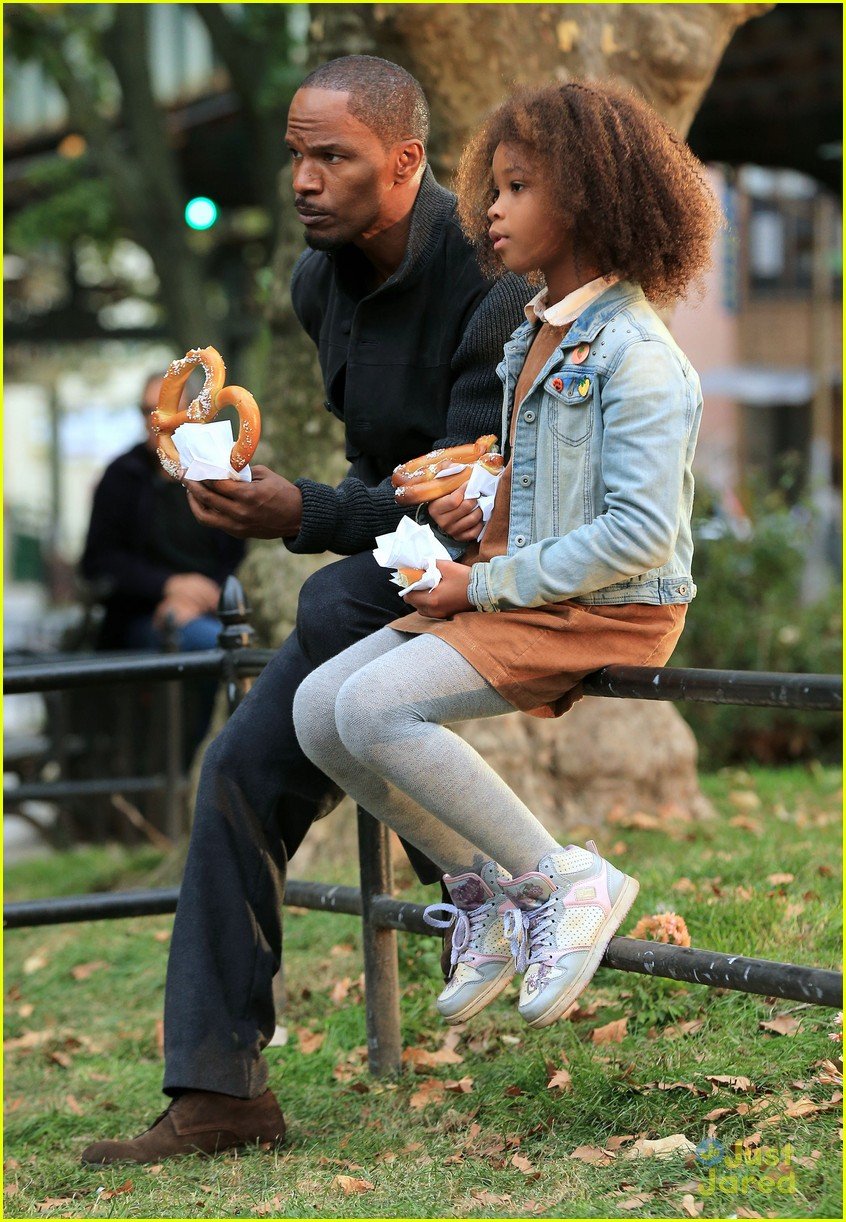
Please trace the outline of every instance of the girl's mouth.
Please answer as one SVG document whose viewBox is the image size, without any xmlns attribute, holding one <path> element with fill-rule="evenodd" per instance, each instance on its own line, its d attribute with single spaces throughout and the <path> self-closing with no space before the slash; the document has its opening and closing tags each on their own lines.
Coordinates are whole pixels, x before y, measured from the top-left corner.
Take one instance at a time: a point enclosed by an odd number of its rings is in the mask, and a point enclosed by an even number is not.
<svg viewBox="0 0 846 1222">
<path fill-rule="evenodd" d="M 495 251 L 501 248 L 506 241 L 508 240 L 506 236 L 500 234 L 492 230 L 489 233 L 489 237 L 493 244 L 493 248 Z"/>
</svg>

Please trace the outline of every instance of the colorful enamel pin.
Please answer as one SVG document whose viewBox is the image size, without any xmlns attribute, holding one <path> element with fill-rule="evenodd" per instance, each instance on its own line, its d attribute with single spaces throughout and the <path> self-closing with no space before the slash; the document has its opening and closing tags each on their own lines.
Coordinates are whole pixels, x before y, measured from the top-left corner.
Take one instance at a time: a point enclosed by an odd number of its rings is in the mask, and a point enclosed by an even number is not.
<svg viewBox="0 0 846 1222">
<path fill-rule="evenodd" d="M 570 357 L 571 363 L 580 364 L 585 361 L 590 351 L 590 345 L 584 341 L 578 345 L 573 351 Z"/>
<path fill-rule="evenodd" d="M 591 386 L 590 378 L 586 376 L 579 383 L 577 388 L 579 395 L 583 398 L 587 396 L 590 390 Z"/>
<path fill-rule="evenodd" d="M 552 388 L 557 392 L 561 392 L 563 389 L 563 380 L 559 377 L 554 377 L 551 383 Z"/>
</svg>

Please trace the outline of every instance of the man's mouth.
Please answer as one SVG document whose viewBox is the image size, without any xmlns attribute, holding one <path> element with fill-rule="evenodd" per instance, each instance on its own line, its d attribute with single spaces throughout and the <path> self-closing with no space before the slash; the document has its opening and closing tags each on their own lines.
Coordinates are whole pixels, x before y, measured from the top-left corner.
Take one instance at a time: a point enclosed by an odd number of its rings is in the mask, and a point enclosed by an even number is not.
<svg viewBox="0 0 846 1222">
<path fill-rule="evenodd" d="M 322 220 L 326 219 L 331 215 L 327 212 L 310 208 L 295 203 L 296 210 L 299 218 L 302 223 L 306 225 L 312 225 L 317 223 Z"/>
</svg>

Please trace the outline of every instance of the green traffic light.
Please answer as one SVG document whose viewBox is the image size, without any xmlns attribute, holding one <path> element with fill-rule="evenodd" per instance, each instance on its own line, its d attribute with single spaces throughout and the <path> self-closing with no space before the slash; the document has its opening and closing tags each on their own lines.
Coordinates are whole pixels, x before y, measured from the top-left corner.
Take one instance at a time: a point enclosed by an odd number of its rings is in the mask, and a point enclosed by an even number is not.
<svg viewBox="0 0 846 1222">
<path fill-rule="evenodd" d="M 206 230 L 211 228 L 216 222 L 218 218 L 218 208 L 214 201 L 207 197 L 195 197 L 187 203 L 184 212 L 184 219 L 189 228 L 196 230 Z"/>
</svg>

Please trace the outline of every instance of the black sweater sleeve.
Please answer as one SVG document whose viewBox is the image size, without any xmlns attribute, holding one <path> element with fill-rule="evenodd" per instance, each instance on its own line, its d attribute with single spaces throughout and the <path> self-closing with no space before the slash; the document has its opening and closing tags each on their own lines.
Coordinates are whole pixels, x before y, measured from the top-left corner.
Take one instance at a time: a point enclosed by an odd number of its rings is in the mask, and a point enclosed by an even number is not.
<svg viewBox="0 0 846 1222">
<path fill-rule="evenodd" d="M 509 274 L 494 283 L 470 317 L 452 363 L 452 383 L 444 436 L 434 442 L 432 448 L 462 444 L 488 433 L 500 433 L 502 387 L 494 371 L 501 358 L 504 344 L 520 320 L 527 297 L 525 282 Z M 292 553 L 314 553 L 328 550 L 341 554 L 353 554 L 373 547 L 375 536 L 395 530 L 405 512 L 395 504 L 390 476 L 373 488 L 351 476 L 335 488 L 306 479 L 296 480 L 303 502 L 302 528 L 297 536 L 284 542 Z"/>
</svg>

